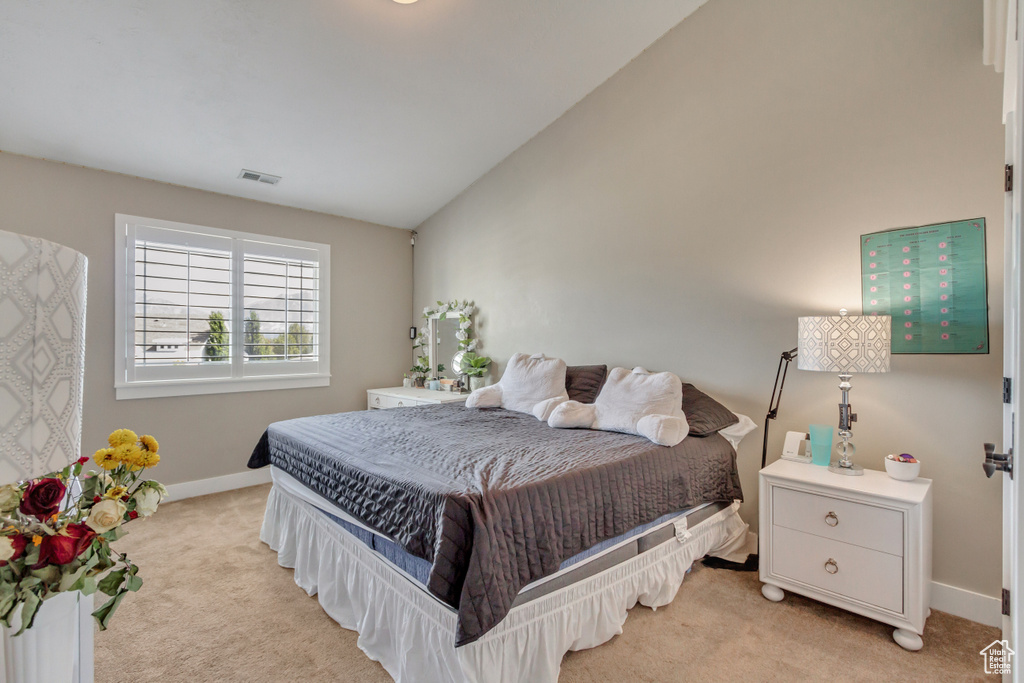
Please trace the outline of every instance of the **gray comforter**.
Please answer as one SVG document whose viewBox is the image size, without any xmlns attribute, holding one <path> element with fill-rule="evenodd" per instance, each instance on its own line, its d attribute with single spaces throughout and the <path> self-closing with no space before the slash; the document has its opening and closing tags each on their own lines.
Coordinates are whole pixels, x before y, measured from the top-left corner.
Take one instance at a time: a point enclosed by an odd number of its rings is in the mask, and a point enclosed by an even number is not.
<svg viewBox="0 0 1024 683">
<path fill-rule="evenodd" d="M 671 512 L 706 502 L 729 501 L 742 498 L 734 450 L 722 436 L 689 437 L 676 447 L 662 447 L 636 436 L 596 431 L 552 429 L 532 416 L 498 409 L 474 410 L 451 404 L 317 416 L 272 423 L 251 457 L 249 468 L 274 464 L 361 521 L 397 542 L 408 552 L 432 563 L 427 589 L 458 611 L 457 646 L 473 642 L 502 620 L 522 586 L 557 571 L 564 560 L 600 542 Z"/>
</svg>

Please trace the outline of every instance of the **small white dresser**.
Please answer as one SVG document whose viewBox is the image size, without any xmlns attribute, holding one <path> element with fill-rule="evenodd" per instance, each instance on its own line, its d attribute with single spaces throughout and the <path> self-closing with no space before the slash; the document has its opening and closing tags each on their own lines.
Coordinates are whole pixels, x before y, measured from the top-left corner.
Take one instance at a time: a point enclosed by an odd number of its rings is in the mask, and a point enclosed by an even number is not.
<svg viewBox="0 0 1024 683">
<path fill-rule="evenodd" d="M 836 475 L 823 466 L 779 460 L 761 470 L 759 478 L 759 562 L 763 596 L 774 601 L 782 600 L 786 589 L 897 627 L 892 638 L 905 649 L 920 650 L 930 599 L 932 543 L 931 480 L 919 478 L 909 482 L 894 480 L 883 471 L 865 470 L 863 476 Z"/>
<path fill-rule="evenodd" d="M 429 404 L 464 402 L 469 394 L 465 393 L 461 394 L 443 391 L 438 391 L 421 388 L 394 387 L 390 388 L 371 389 L 367 391 L 367 403 L 368 409 L 384 409 Z"/>
</svg>

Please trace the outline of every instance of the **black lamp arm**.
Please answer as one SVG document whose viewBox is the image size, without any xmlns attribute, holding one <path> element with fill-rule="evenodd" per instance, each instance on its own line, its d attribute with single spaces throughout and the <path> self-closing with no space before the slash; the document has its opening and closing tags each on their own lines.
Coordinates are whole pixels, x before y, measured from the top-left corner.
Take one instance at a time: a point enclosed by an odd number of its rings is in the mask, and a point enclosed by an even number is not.
<svg viewBox="0 0 1024 683">
<path fill-rule="evenodd" d="M 779 406 L 789 365 L 797 356 L 798 347 L 791 350 L 782 352 L 779 362 L 771 399 L 765 421 L 761 469 L 765 467 L 766 463 L 768 443 L 769 422 L 777 418 Z"/>
</svg>

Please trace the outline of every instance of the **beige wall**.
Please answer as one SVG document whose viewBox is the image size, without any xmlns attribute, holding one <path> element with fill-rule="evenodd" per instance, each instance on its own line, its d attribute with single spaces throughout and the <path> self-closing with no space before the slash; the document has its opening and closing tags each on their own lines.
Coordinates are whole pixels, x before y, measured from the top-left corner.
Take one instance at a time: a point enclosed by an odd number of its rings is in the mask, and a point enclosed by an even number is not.
<svg viewBox="0 0 1024 683">
<path fill-rule="evenodd" d="M 244 471 L 249 454 L 265 427 L 273 421 L 314 414 L 365 409 L 365 389 L 377 386 L 393 386 L 406 368 L 409 348 L 407 329 L 412 290 L 410 232 L 337 217 L 189 189 L 90 169 L 0 153 L 0 229 L 36 236 L 65 244 L 86 254 L 89 260 L 87 324 L 87 361 L 84 392 L 83 449 L 88 454 L 105 443 L 107 433 L 124 426 L 159 438 L 163 458 L 154 476 L 169 484 Z M 331 244 L 331 382 L 330 387 L 117 401 L 113 387 L 114 291 L 114 213 L 121 213 Z"/>
<path fill-rule="evenodd" d="M 908 451 L 921 457 L 924 476 L 934 478 L 935 524 L 934 580 L 990 595 L 999 593 L 1001 484 L 982 477 L 981 442 L 1000 440 L 1003 233 L 1001 78 L 981 63 L 981 3 L 967 0 L 772 0 L 712 0 L 419 228 L 415 267 L 415 312 L 437 299 L 470 298 L 478 304 L 483 352 L 502 362 L 516 351 L 545 352 L 573 363 L 603 363 L 673 370 L 762 424 L 780 352 L 795 346 L 797 316 L 860 309 L 859 236 L 865 232 L 981 216 L 987 217 L 992 354 L 983 356 L 896 356 L 889 375 L 854 377 L 852 402 L 861 419 L 854 428 L 859 463 L 881 470 L 884 453 Z M 785 430 L 837 421 L 838 378 L 793 369 L 771 440 L 771 452 L 779 453 Z M 755 431 L 739 451 L 747 520 L 754 521 L 762 430 Z"/>
</svg>

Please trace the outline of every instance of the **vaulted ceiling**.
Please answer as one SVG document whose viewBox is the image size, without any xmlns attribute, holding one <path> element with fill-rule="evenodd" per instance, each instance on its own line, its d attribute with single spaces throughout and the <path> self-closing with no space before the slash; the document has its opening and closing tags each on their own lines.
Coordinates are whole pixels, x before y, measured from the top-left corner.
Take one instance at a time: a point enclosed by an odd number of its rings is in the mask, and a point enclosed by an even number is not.
<svg viewBox="0 0 1024 683">
<path fill-rule="evenodd" d="M 703 4 L 704 0 L 424 0 L 405 5 L 388 0 L 173 0 L 165 3 L 142 0 L 0 2 L 0 150 L 88 166 L 223 193 L 409 228 L 415 227 Z M 237 178 L 243 168 L 284 177 L 276 186 Z"/>
</svg>

